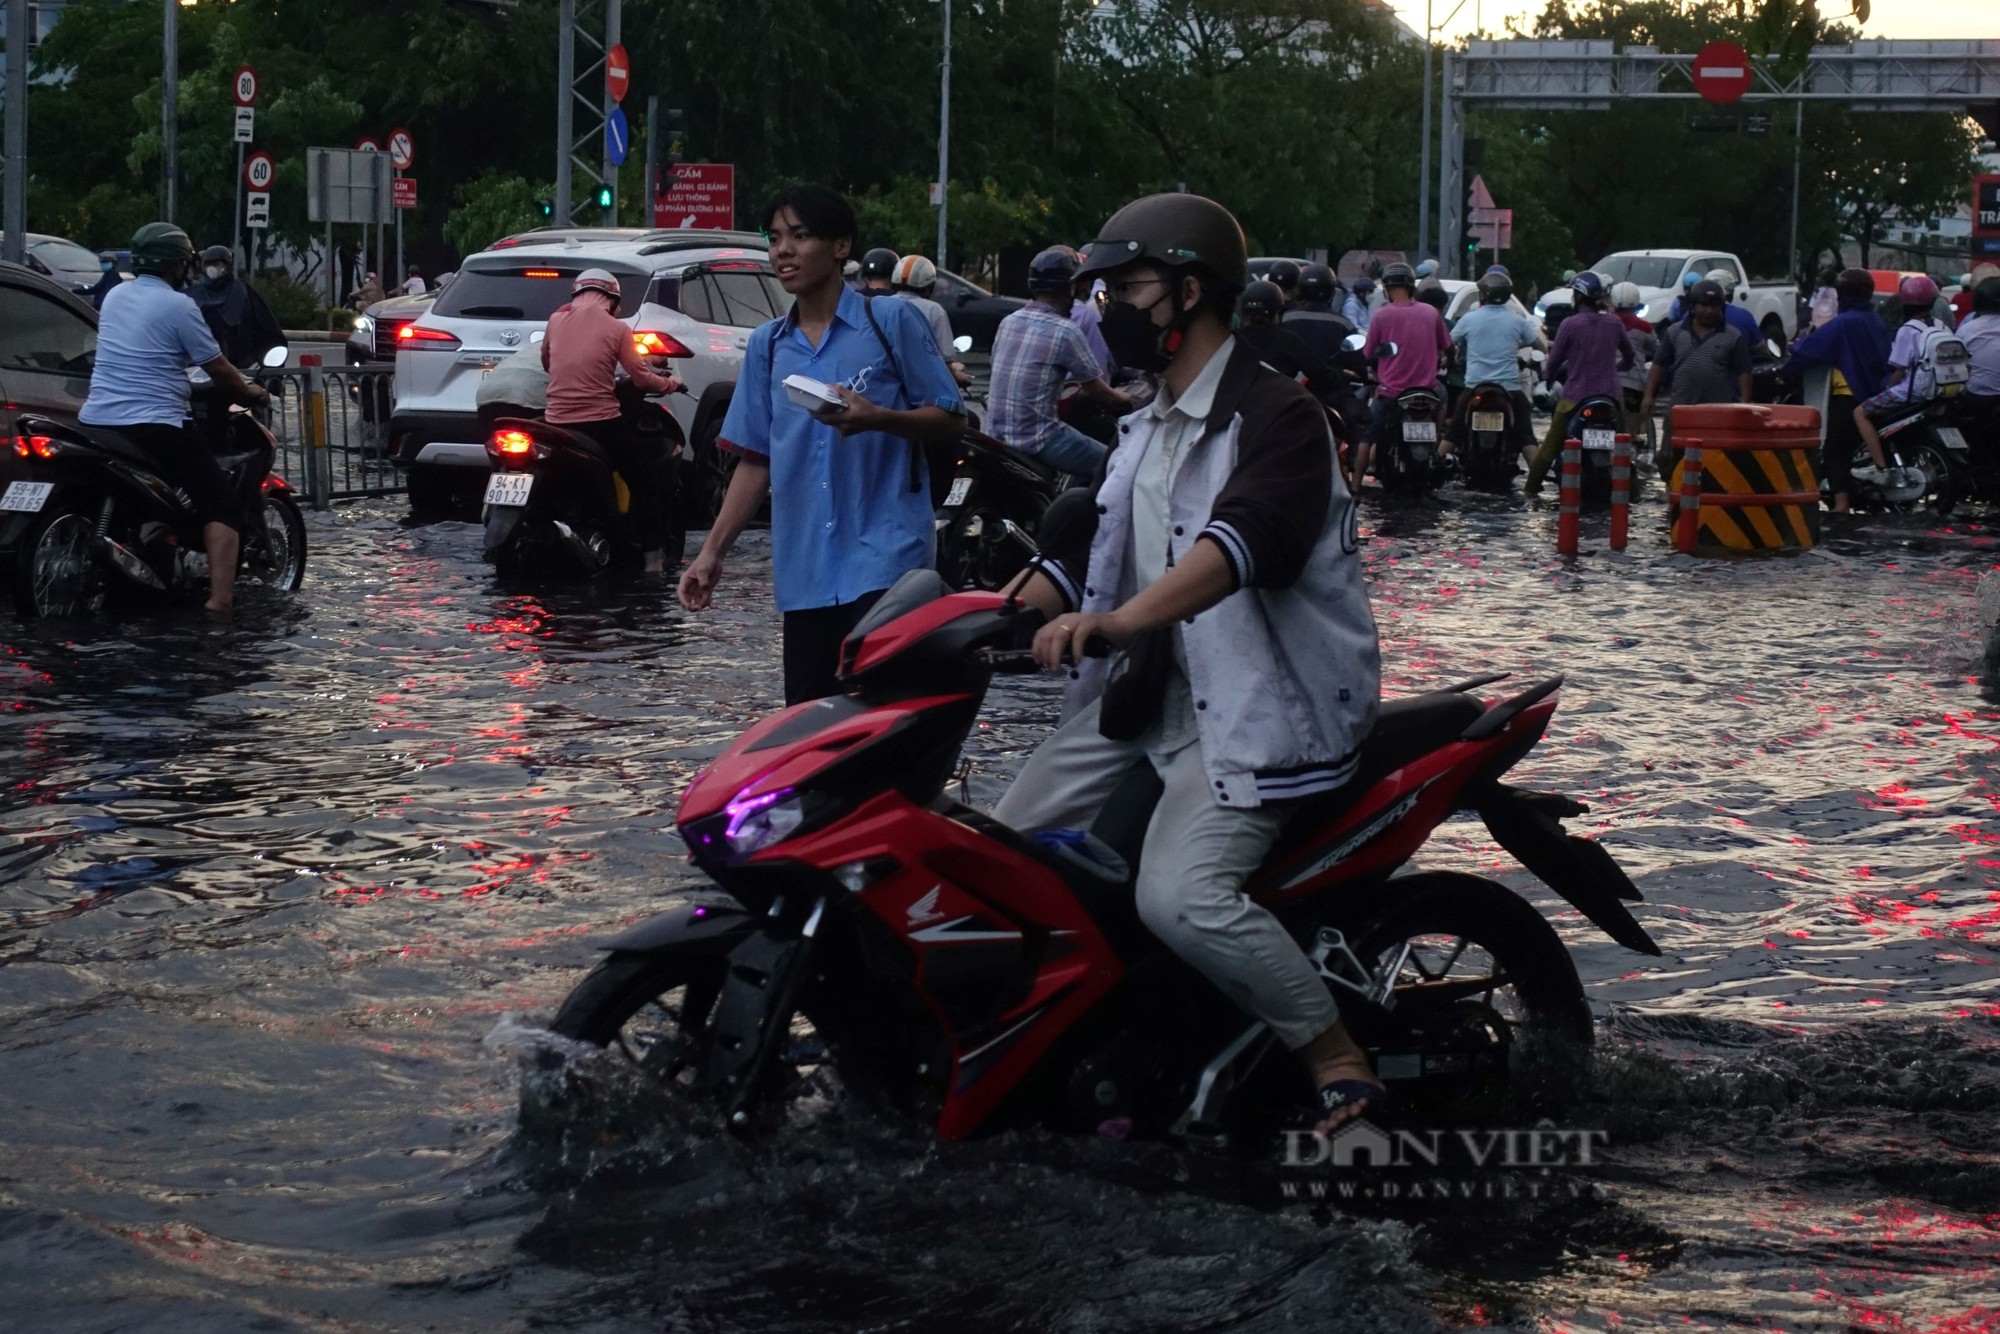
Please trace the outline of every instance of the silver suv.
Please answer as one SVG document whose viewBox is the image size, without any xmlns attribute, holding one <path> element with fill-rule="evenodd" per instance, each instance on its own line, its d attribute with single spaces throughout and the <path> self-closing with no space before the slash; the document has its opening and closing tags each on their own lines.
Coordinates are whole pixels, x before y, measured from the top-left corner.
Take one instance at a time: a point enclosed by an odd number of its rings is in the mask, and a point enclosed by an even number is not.
<svg viewBox="0 0 2000 1334">
<path fill-rule="evenodd" d="M 686 482 L 698 508 L 718 496 L 728 471 L 715 443 L 752 328 L 788 311 L 791 300 L 771 272 L 765 240 L 755 233 L 690 231 L 644 233 L 612 240 L 532 237 L 469 257 L 429 310 L 397 331 L 395 393 L 391 423 L 394 457 L 407 471 L 413 507 L 421 512 L 446 507 L 457 493 L 482 490 L 490 467 L 475 402 L 480 379 L 500 361 L 534 342 L 551 314 L 569 300 L 573 280 L 587 268 L 603 268 L 618 277 L 623 293 L 621 311 L 645 355 L 669 357 L 672 372 L 688 391 L 659 401 L 673 420 Z"/>
</svg>

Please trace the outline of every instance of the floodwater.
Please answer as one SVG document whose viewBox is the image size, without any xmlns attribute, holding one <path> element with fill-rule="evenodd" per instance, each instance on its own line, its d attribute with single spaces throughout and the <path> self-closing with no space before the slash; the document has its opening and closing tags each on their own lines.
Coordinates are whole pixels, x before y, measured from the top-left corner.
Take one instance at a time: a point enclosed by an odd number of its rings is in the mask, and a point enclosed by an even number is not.
<svg viewBox="0 0 2000 1334">
<path fill-rule="evenodd" d="M 316 516 L 307 590 L 249 606 L 227 631 L 159 616 L 100 627 L 0 626 L 0 1327 L 27 1330 L 884 1330 L 1873 1328 L 1963 1334 L 2000 1327 L 2000 698 L 1982 656 L 1973 590 L 2000 533 L 1976 521 L 1859 520 L 1811 555 L 1705 563 L 1670 555 L 1649 505 L 1629 555 L 1555 559 L 1552 512 L 1455 494 L 1445 503 L 1369 511 L 1367 546 L 1391 694 L 1493 670 L 1571 678 L 1548 740 L 1516 774 L 1589 801 L 1588 827 L 1635 876 L 1662 959 L 1628 954 L 1528 881 L 1471 821 L 1446 825 L 1421 864 L 1491 873 L 1529 892 L 1570 942 L 1599 1020 L 1599 1073 L 1566 1122 L 1605 1133 L 1589 1193 L 1500 1206 L 1278 1207 L 1177 1148 L 1022 1133 L 939 1147 L 834 1100 L 775 1142 L 749 1148 L 673 1123 L 627 1153 L 563 1162 L 521 1133 L 521 1054 L 606 935 L 692 884 L 670 820 L 679 789 L 779 688 L 766 566 L 752 538 L 708 616 L 682 615 L 662 584 L 527 590 L 496 587 L 467 524 L 402 527 L 391 501 Z M 1051 684 L 1003 680 L 975 742 L 975 789 L 990 799 L 1053 716 Z"/>
</svg>

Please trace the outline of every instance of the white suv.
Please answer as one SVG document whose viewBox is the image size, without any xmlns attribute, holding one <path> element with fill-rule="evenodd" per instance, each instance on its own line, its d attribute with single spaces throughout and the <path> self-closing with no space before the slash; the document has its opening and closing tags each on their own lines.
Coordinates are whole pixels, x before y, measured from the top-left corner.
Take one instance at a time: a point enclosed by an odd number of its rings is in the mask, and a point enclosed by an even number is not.
<svg viewBox="0 0 2000 1334">
<path fill-rule="evenodd" d="M 678 433 L 685 478 L 699 503 L 711 503 L 727 473 L 715 444 L 751 329 L 789 310 L 791 299 L 772 274 L 764 238 L 752 233 L 667 230 L 612 240 L 528 237 L 468 258 L 428 312 L 398 330 L 392 432 L 395 458 L 407 471 L 413 508 L 432 511 L 449 503 L 456 492 L 483 489 L 489 465 L 475 403 L 479 380 L 493 365 L 534 342 L 550 315 L 569 300 L 572 282 L 585 269 L 602 268 L 617 276 L 623 292 L 621 311 L 645 355 L 669 357 L 671 370 L 689 392 L 660 400 Z"/>
</svg>

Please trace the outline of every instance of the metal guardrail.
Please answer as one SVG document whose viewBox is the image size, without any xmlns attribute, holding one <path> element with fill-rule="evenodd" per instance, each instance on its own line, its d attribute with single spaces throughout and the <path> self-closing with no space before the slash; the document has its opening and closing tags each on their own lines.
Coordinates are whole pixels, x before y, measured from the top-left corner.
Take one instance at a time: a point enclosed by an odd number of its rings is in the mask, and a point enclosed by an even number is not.
<svg viewBox="0 0 2000 1334">
<path fill-rule="evenodd" d="M 402 471 L 391 462 L 389 424 L 393 393 L 392 366 L 327 366 L 307 364 L 260 376 L 273 395 L 269 425 L 279 441 L 275 469 L 305 495 L 314 509 L 326 509 L 335 500 L 398 494 L 408 490 Z"/>
</svg>

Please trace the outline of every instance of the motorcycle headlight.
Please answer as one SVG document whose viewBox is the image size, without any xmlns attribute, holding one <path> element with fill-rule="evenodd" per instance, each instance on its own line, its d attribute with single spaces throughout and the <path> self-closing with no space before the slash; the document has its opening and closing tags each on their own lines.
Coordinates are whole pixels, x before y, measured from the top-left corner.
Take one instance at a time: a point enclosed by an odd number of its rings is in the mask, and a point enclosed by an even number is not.
<svg viewBox="0 0 2000 1334">
<path fill-rule="evenodd" d="M 722 842 L 732 854 L 746 856 L 767 848 L 791 836 L 804 824 L 807 812 L 804 795 L 790 789 L 732 801 L 726 806 Z"/>
</svg>

